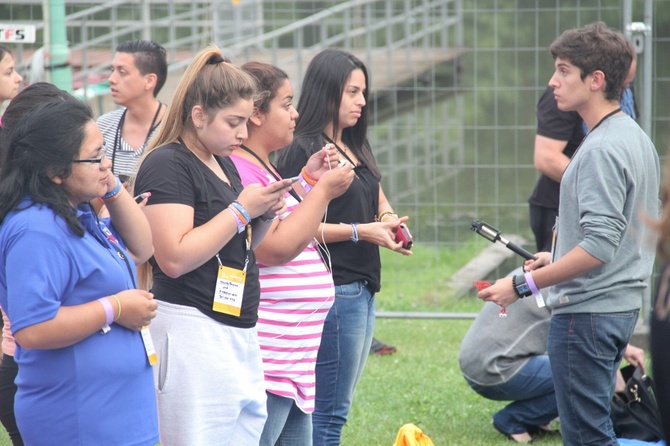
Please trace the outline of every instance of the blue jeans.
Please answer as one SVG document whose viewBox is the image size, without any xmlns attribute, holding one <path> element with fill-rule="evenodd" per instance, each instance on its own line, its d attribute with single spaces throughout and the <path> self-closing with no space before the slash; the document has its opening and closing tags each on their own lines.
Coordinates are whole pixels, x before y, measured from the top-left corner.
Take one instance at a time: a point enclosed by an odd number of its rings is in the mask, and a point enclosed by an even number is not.
<svg viewBox="0 0 670 446">
<path fill-rule="evenodd" d="M 316 364 L 316 391 L 315 410 L 312 416 L 313 424 L 313 442 L 315 446 L 332 445 L 339 445 L 342 428 L 346 422 L 351 405 L 355 388 L 362 374 L 370 348 L 375 324 L 375 306 L 374 295 L 362 280 L 354 283 L 335 286 L 335 301 L 326 318 Z"/>
<path fill-rule="evenodd" d="M 493 416 L 493 421 L 498 429 L 507 434 L 518 434 L 527 432 L 529 427 L 549 424 L 554 419 L 558 416 L 556 398 L 549 359 L 547 355 L 533 356 L 517 373 L 514 377 L 505 383 L 494 386 L 483 386 L 470 382 L 470 386 L 479 394 L 485 398 L 497 401 L 513 401 Z"/>
<path fill-rule="evenodd" d="M 259 446 L 311 446 L 312 442 L 312 423 L 311 414 L 304 413 L 296 404 L 293 399 L 284 397 L 268 392 L 267 393 L 267 405 L 268 417 L 261 436 Z"/>
<path fill-rule="evenodd" d="M 613 396 L 616 373 L 635 326 L 639 310 L 616 313 L 581 313 L 552 315 L 548 337 L 548 349 L 555 386 L 563 440 L 565 445 L 592 445 L 597 446 L 618 445 L 610 418 L 610 402 Z"/>
</svg>

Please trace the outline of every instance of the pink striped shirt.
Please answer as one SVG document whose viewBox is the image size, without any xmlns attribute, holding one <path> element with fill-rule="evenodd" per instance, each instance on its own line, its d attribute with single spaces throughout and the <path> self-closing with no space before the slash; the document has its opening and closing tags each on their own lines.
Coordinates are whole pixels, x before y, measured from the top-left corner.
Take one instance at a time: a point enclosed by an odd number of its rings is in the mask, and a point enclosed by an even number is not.
<svg viewBox="0 0 670 446">
<path fill-rule="evenodd" d="M 334 286 L 332 277 L 312 241 L 295 259 L 281 266 L 267 266 L 259 263 L 261 291 L 257 328 L 263 359 L 266 387 L 267 391 L 279 396 L 294 399 L 298 407 L 306 413 L 313 413 L 315 394 L 315 365 L 325 318 L 334 301 Z M 231 155 L 245 186 L 252 183 L 267 185 L 275 182 L 274 177 L 259 166 L 239 156 Z M 285 197 L 288 211 L 279 217 L 280 221 L 286 219 L 299 203 L 288 192 Z"/>
</svg>

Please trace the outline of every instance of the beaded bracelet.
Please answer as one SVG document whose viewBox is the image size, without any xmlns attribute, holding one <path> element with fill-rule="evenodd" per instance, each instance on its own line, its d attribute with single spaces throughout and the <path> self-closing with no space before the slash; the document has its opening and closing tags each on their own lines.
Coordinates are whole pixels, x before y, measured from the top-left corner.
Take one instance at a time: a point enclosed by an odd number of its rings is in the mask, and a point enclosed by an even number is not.
<svg viewBox="0 0 670 446">
<path fill-rule="evenodd" d="M 378 221 L 383 222 L 385 217 L 390 217 L 388 216 L 395 217 L 397 220 L 398 216 L 398 215 L 392 211 L 388 210 L 381 212 L 378 218 Z"/>
</svg>

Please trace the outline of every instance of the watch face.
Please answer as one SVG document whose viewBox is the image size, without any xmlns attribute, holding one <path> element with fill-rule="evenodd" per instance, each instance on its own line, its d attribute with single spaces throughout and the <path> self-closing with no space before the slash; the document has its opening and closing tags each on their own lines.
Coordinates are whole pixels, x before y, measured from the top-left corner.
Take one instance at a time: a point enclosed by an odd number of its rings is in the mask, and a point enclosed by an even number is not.
<svg viewBox="0 0 670 446">
<path fill-rule="evenodd" d="M 517 289 L 519 293 L 525 296 L 525 295 L 529 295 L 532 294 L 532 293 L 528 284 L 526 283 L 522 283 L 517 286 Z"/>
</svg>

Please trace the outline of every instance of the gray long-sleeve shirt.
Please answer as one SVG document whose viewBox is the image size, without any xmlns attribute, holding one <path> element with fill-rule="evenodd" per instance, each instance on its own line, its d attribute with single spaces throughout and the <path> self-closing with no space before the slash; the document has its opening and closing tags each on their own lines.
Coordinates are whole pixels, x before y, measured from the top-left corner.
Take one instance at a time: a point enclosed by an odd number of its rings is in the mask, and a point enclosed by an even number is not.
<svg viewBox="0 0 670 446">
<path fill-rule="evenodd" d="M 654 145 L 636 122 L 626 115 L 616 115 L 605 120 L 588 135 L 573 157 L 561 180 L 560 203 L 554 259 L 559 259 L 578 245 L 604 264 L 582 276 L 554 286 L 550 289 L 548 303 L 554 313 L 608 313 L 626 311 L 640 308 L 642 294 L 652 270 L 654 255 L 653 232 L 643 220 L 644 216 L 656 219 L 659 214 L 659 160 Z"/>
</svg>

